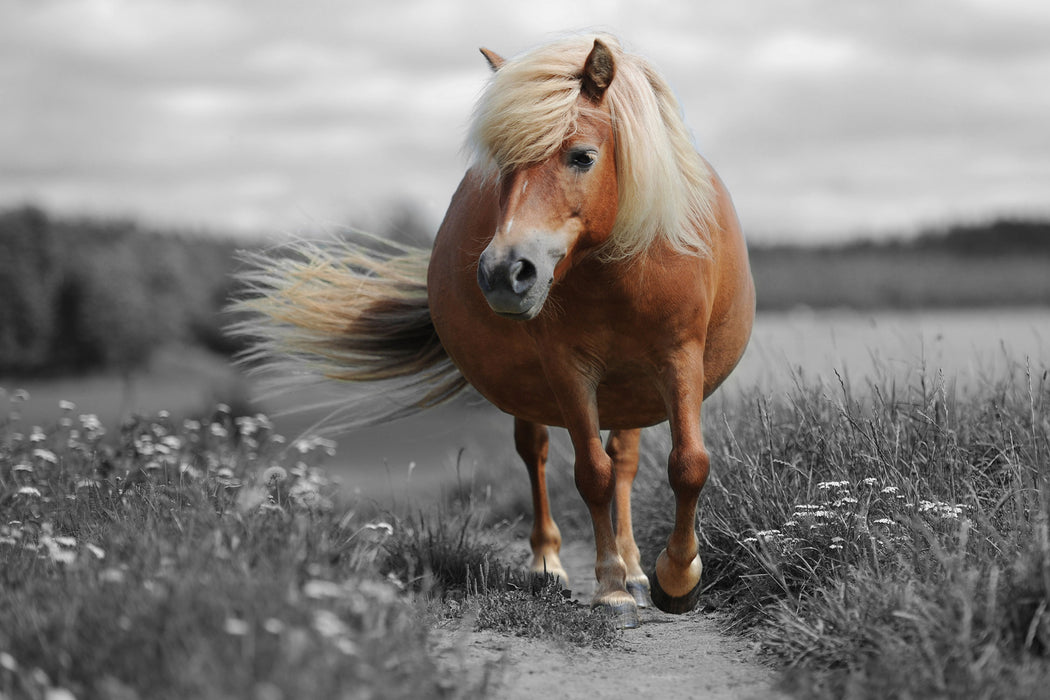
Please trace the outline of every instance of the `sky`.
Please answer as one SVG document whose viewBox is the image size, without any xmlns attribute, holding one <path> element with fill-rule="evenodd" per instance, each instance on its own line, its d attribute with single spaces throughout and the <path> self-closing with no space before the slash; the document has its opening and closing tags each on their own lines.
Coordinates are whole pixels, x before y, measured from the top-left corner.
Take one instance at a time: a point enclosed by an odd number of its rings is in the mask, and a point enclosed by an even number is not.
<svg viewBox="0 0 1050 700">
<path fill-rule="evenodd" d="M 30 202 L 63 214 L 133 217 L 154 225 L 212 229 L 241 235 L 306 234 L 350 224 L 381 227 L 397 208 L 411 207 L 435 230 L 467 163 L 463 144 L 472 108 L 489 74 L 479 46 L 510 56 L 568 32 L 596 29 L 616 34 L 628 50 L 647 56 L 674 87 L 697 145 L 729 186 L 748 237 L 763 242 L 832 242 L 860 236 L 904 235 L 920 228 L 1006 216 L 1050 216 L 1050 2 L 1035 0 L 754 0 L 707 2 L 558 0 L 500 3 L 489 0 L 0 0 L 0 208 Z"/>
</svg>

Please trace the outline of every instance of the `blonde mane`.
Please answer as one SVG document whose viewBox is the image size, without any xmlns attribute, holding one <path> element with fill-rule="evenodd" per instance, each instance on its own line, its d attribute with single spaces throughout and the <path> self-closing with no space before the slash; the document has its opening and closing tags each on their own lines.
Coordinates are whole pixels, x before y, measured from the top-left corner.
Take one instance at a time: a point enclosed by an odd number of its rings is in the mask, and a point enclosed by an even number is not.
<svg viewBox="0 0 1050 700">
<path fill-rule="evenodd" d="M 717 227 L 713 212 L 715 190 L 710 169 L 696 151 L 671 88 L 644 58 L 624 52 L 615 38 L 603 35 L 565 37 L 504 63 L 494 75 L 476 107 L 469 136 L 476 167 L 491 175 L 544 161 L 555 153 L 573 132 L 581 113 L 580 91 L 582 67 L 597 37 L 612 50 L 615 60 L 615 76 L 604 97 L 603 105 L 608 107 L 615 131 L 619 203 L 616 223 L 602 254 L 608 259 L 623 259 L 640 253 L 661 237 L 680 253 L 709 255 L 711 230 Z"/>
</svg>

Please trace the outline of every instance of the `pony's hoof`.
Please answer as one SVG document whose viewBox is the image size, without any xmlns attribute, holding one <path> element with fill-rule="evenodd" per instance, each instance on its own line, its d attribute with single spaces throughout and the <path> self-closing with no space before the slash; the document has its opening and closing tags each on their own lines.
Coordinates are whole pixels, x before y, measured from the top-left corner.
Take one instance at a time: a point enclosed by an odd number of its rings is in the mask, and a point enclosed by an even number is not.
<svg viewBox="0 0 1050 700">
<path fill-rule="evenodd" d="M 648 580 L 643 579 L 638 581 L 626 581 L 626 591 L 632 595 L 638 608 L 646 608 L 649 606 L 650 586 Z"/>
<path fill-rule="evenodd" d="M 610 617 L 618 628 L 625 629 L 633 629 L 639 627 L 640 623 L 638 608 L 634 601 L 614 604 L 606 603 L 597 603 L 592 605 L 592 609 L 601 611 Z"/>
<path fill-rule="evenodd" d="M 682 596 L 671 596 L 662 589 L 655 571 L 650 575 L 651 589 L 650 594 L 654 605 L 663 612 L 674 614 L 683 614 L 693 611 L 697 605 L 700 597 L 701 585 L 699 581 L 689 592 Z"/>
</svg>

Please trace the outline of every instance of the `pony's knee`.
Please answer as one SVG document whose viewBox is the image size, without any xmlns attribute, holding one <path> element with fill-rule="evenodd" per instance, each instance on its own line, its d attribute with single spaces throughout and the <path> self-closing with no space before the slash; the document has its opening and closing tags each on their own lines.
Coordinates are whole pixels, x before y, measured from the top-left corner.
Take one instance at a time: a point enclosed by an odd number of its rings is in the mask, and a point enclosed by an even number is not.
<svg viewBox="0 0 1050 700">
<path fill-rule="evenodd" d="M 709 455 L 702 445 L 694 446 L 676 446 L 671 452 L 668 462 L 668 477 L 671 488 L 678 495 L 698 494 L 706 482 L 709 471 Z"/>
<path fill-rule="evenodd" d="M 613 496 L 615 479 L 613 475 L 612 462 L 608 455 L 603 451 L 599 454 L 582 456 L 577 455 L 574 473 L 575 483 L 578 491 L 585 502 L 589 505 L 604 505 L 610 503 Z"/>
</svg>

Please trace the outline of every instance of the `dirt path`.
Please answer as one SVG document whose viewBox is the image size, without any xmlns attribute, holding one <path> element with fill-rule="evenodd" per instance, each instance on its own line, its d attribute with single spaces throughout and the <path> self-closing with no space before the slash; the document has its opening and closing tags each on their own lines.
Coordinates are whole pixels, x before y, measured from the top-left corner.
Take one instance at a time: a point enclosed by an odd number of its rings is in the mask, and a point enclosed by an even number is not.
<svg viewBox="0 0 1050 700">
<path fill-rule="evenodd" d="M 444 642 L 441 654 L 458 657 L 476 678 L 488 677 L 489 697 L 512 700 L 523 699 L 628 698 L 734 700 L 785 700 L 789 697 L 772 689 L 773 671 L 759 663 L 748 642 L 719 633 L 715 619 L 702 613 L 674 616 L 649 608 L 641 610 L 641 627 L 625 631 L 623 648 L 608 650 L 565 648 L 546 642 L 504 636 L 495 633 L 462 631 Z M 587 544 L 566 545 L 562 558 L 573 585 L 573 597 L 587 604 L 593 591 L 593 552 Z"/>
</svg>

